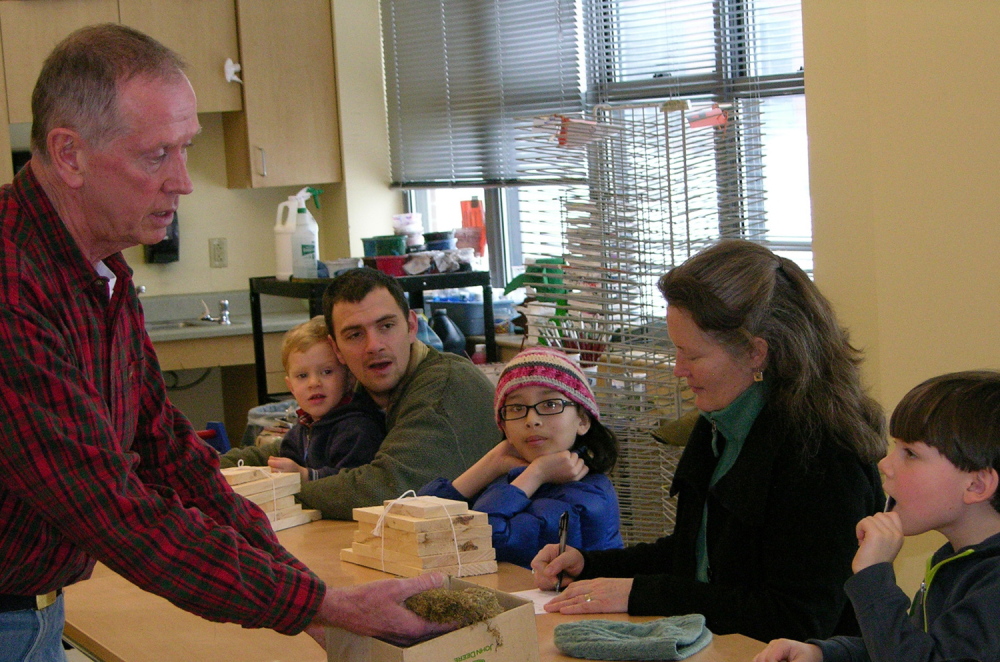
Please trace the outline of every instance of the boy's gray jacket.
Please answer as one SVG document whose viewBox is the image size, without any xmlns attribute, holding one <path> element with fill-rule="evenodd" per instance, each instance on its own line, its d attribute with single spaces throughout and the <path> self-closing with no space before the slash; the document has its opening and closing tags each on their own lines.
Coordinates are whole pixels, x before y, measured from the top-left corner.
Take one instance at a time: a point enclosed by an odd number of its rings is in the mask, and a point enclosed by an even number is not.
<svg viewBox="0 0 1000 662">
<path fill-rule="evenodd" d="M 1000 661 L 1000 534 L 995 534 L 979 544 L 955 552 L 949 543 L 940 548 L 932 557 L 931 568 L 936 568 L 932 581 L 919 591 L 908 614 L 909 599 L 896 584 L 891 563 L 876 564 L 857 573 L 846 582 L 845 587 L 856 613 L 863 637 L 837 637 L 824 641 L 809 641 L 822 649 L 824 662 L 937 662 Z"/>
</svg>

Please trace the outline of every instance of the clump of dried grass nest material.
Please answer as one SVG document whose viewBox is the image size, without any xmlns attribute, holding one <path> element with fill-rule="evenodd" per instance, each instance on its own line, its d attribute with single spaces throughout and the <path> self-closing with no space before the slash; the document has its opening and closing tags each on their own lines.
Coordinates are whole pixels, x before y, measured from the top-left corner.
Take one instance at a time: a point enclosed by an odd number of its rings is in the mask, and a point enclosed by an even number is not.
<svg viewBox="0 0 1000 662">
<path fill-rule="evenodd" d="M 490 590 L 480 587 L 468 587 L 460 590 L 441 588 L 432 589 L 415 594 L 406 600 L 404 604 L 409 609 L 426 620 L 436 623 L 457 623 L 462 627 L 490 619 L 503 613 L 504 609 L 499 603 L 495 594 Z"/>
</svg>

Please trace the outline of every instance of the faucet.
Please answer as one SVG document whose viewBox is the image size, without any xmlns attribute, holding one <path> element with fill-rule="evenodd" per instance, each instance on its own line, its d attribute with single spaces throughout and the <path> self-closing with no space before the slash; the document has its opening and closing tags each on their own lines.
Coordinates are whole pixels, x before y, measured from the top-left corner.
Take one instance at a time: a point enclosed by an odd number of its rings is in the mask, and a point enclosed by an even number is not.
<svg viewBox="0 0 1000 662">
<path fill-rule="evenodd" d="M 199 319 L 203 321 L 215 322 L 222 325 L 230 325 L 231 323 L 230 317 L 229 302 L 226 298 L 219 301 L 219 308 L 220 312 L 219 317 L 213 317 L 210 313 L 207 304 L 202 300 L 202 304 L 204 313 Z"/>
</svg>

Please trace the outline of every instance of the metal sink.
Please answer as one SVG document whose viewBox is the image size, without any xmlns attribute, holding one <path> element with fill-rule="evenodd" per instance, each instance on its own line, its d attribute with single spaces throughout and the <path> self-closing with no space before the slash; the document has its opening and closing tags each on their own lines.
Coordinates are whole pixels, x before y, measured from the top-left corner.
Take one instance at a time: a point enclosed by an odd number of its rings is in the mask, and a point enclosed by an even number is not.
<svg viewBox="0 0 1000 662">
<path fill-rule="evenodd" d="M 192 327 L 224 327 L 245 326 L 249 325 L 249 322 L 243 321 L 235 321 L 223 326 L 217 321 L 212 321 L 196 319 L 185 319 L 183 320 L 174 320 L 146 321 L 145 326 L 148 331 L 154 330 L 177 329 Z"/>
</svg>

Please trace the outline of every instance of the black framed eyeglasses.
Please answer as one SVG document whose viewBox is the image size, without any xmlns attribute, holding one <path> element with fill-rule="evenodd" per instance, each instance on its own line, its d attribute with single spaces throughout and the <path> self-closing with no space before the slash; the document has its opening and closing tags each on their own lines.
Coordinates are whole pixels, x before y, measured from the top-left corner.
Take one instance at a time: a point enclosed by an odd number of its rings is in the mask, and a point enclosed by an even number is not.
<svg viewBox="0 0 1000 662">
<path fill-rule="evenodd" d="M 548 416 L 560 414 L 564 411 L 567 406 L 577 406 L 577 403 L 571 401 L 559 399 L 549 399 L 537 403 L 533 405 L 518 404 L 504 405 L 499 410 L 501 419 L 505 421 L 518 420 L 526 417 L 529 410 L 534 409 L 537 414 L 541 416 Z"/>
</svg>

